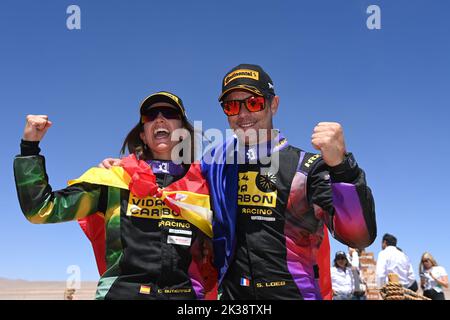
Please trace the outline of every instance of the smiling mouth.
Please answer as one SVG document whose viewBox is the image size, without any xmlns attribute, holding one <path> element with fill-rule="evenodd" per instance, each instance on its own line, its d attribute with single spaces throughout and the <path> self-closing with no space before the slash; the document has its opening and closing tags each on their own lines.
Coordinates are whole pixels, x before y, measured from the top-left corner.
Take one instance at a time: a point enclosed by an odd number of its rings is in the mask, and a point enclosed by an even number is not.
<svg viewBox="0 0 450 320">
<path fill-rule="evenodd" d="M 170 135 L 170 131 L 164 128 L 158 128 L 154 130 L 154 138 L 157 139 L 165 139 L 169 137 Z"/>
<path fill-rule="evenodd" d="M 244 129 L 252 127 L 257 123 L 255 122 L 245 122 L 247 123 L 242 123 L 238 124 L 239 127 Z"/>
</svg>

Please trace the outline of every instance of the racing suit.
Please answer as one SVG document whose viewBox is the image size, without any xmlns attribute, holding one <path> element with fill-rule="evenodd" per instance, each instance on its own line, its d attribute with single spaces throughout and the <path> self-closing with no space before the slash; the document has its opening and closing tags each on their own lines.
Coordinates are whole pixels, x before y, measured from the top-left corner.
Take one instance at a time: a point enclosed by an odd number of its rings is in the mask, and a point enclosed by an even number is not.
<svg viewBox="0 0 450 320">
<path fill-rule="evenodd" d="M 234 196 L 238 199 L 233 209 L 231 204 L 216 199 L 214 206 L 216 214 L 214 232 L 218 242 L 216 256 L 227 241 L 221 234 L 231 234 L 228 251 L 223 253 L 229 259 L 225 261 L 215 261 L 221 273 L 221 299 L 321 299 L 318 277 L 317 254 L 324 235 L 324 223 L 337 240 L 352 247 L 362 248 L 371 244 L 376 236 L 376 228 L 374 203 L 371 191 L 366 184 L 364 172 L 359 168 L 352 154 L 347 154 L 342 164 L 332 168 L 328 167 L 319 155 L 305 152 L 288 144 L 286 139 L 279 134 L 269 147 L 270 155 L 279 157 L 279 171 L 261 174 L 261 168 L 270 166 L 270 159 L 259 158 L 260 152 L 253 147 L 246 147 L 244 151 L 246 159 L 245 163 L 236 165 L 228 164 L 218 169 L 213 166 L 204 166 L 203 170 L 208 177 L 212 194 L 217 191 L 230 193 L 227 198 Z M 218 171 L 229 172 L 224 174 L 225 180 L 215 184 L 214 177 Z M 237 183 L 236 194 L 230 191 Z M 248 156 L 258 154 L 256 161 Z M 226 185 L 225 190 L 220 190 L 222 184 Z"/>
<path fill-rule="evenodd" d="M 104 255 L 106 270 L 100 277 L 95 299 L 204 299 L 207 280 L 201 270 L 205 261 L 202 253 L 205 243 L 210 241 L 208 237 L 182 215 L 168 207 L 164 201 L 156 197 L 137 198 L 127 188 L 119 187 L 120 183 L 94 183 L 82 181 L 77 182 L 62 190 L 53 191 L 48 182 L 45 166 L 45 158 L 39 154 L 38 142 L 21 141 L 21 155 L 14 159 L 14 172 L 19 201 L 25 217 L 32 223 L 54 223 L 77 220 L 96 215 L 103 217 L 106 243 Z M 190 192 L 207 189 L 206 181 L 200 176 L 194 163 L 189 167 L 162 161 L 150 161 L 150 165 L 158 186 L 163 188 L 172 185 L 196 185 L 192 187 L 184 187 Z M 110 170 L 95 168 L 99 172 L 109 174 Z M 206 209 L 209 209 L 209 196 L 204 195 L 207 199 Z"/>
</svg>

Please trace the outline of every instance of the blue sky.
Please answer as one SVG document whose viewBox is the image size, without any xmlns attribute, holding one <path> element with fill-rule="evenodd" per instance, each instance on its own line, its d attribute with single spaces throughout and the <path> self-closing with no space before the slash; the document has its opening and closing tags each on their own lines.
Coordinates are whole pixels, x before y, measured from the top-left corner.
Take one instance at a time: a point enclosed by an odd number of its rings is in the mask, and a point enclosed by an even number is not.
<svg viewBox="0 0 450 320">
<path fill-rule="evenodd" d="M 343 125 L 348 147 L 365 171 L 376 202 L 378 238 L 368 250 L 378 254 L 382 235 L 389 231 L 399 238 L 399 246 L 411 257 L 416 273 L 421 253 L 428 250 L 450 272 L 449 235 L 450 219 L 448 205 L 450 175 L 443 162 L 449 159 L 450 49 L 449 1 L 444 0 L 424 1 L 335 0 L 325 1 L 122 1 L 15 1 L 5 0 L 0 11 L 0 90 L 2 153 L 0 164 L 2 175 L 0 186 L 2 209 L 0 240 L 0 277 L 34 280 L 65 280 L 68 265 L 80 265 L 82 280 L 96 280 L 98 276 L 90 245 L 76 223 L 52 225 L 31 225 L 23 217 L 17 200 L 12 170 L 13 157 L 18 153 L 26 114 L 48 114 L 54 124 L 41 144 L 53 189 L 64 188 L 67 180 L 76 177 L 105 157 L 117 156 L 126 133 L 137 122 L 139 102 L 150 93 L 161 90 L 173 91 L 184 99 L 190 119 L 203 120 L 203 128 L 227 129 L 227 122 L 217 103 L 222 76 L 232 67 L 240 63 L 261 64 L 271 76 L 280 99 L 280 108 L 274 122 L 295 146 L 311 151 L 310 137 L 315 124 L 321 121 L 337 121 Z M 381 7 L 381 31 L 366 28 L 367 8 L 372 3 Z M 81 7 L 81 30 L 68 30 L 66 9 L 72 3 Z M 332 251 L 346 248 L 333 240 Z"/>
</svg>

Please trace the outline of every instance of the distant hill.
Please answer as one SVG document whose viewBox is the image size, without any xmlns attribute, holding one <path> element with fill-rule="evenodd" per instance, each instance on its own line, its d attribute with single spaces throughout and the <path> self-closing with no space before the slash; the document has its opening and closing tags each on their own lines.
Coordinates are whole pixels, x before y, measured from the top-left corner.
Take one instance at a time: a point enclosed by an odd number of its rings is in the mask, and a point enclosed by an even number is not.
<svg viewBox="0 0 450 320">
<path fill-rule="evenodd" d="M 10 279 L 0 278 L 0 300 L 64 300 L 67 295 L 66 288 L 66 282 L 62 281 L 29 281 L 17 279 L 12 280 Z M 81 282 L 80 288 L 73 293 L 73 300 L 94 300 L 97 282 Z"/>
<path fill-rule="evenodd" d="M 66 287 L 66 282 L 60 281 L 29 281 L 17 279 L 10 279 L 0 278 L 0 300 L 64 300 L 67 294 Z M 73 295 L 73 300 L 94 300 L 97 282 L 82 282 L 80 287 Z M 445 292 L 446 300 L 450 300 L 450 291 L 448 288 Z"/>
</svg>

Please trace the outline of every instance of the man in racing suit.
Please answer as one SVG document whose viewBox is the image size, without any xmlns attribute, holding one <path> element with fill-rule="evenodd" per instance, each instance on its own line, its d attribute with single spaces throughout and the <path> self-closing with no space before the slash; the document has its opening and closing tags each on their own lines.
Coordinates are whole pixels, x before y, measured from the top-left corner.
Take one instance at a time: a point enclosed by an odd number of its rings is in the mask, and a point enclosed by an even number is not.
<svg viewBox="0 0 450 320">
<path fill-rule="evenodd" d="M 334 238 L 351 247 L 362 248 L 370 245 L 376 237 L 376 228 L 374 202 L 363 171 L 359 167 L 352 154 L 346 152 L 342 128 L 338 123 L 319 123 L 314 130 L 311 143 L 321 154 L 312 154 L 290 145 L 280 132 L 273 130 L 272 118 L 278 109 L 279 99 L 275 94 L 272 80 L 260 66 L 244 64 L 233 68 L 224 78 L 219 99 L 231 127 L 236 133 L 236 138 L 214 152 L 215 162 L 208 164 L 203 161 L 202 168 L 208 180 L 213 201 L 215 216 L 213 223 L 215 260 L 220 272 L 221 299 L 321 299 L 318 277 L 317 254 L 324 237 L 324 223 Z M 279 170 L 267 169 L 273 165 L 273 159 L 277 159 Z M 266 140 L 259 130 L 270 130 Z M 229 161 L 230 148 L 233 155 Z M 238 163 L 237 159 L 245 160 Z"/>
</svg>

